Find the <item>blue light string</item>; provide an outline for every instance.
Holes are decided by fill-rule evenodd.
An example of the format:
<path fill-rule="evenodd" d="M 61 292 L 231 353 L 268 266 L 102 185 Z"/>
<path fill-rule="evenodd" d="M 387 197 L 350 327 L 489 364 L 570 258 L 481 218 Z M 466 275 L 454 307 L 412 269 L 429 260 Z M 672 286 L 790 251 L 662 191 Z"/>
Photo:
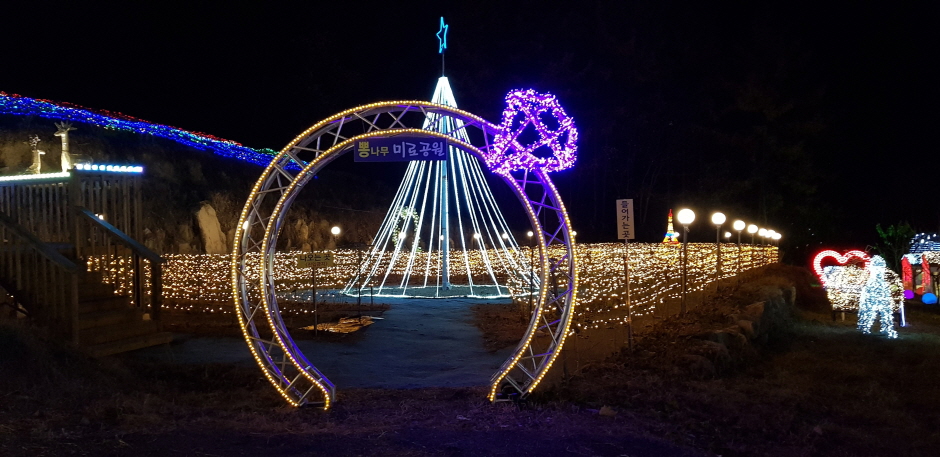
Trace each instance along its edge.
<path fill-rule="evenodd" d="M 97 112 L 83 107 L 75 106 L 0 92 L 0 114 L 23 115 L 34 115 L 44 118 L 85 123 L 108 129 L 145 134 L 167 139 L 199 150 L 210 151 L 220 156 L 233 158 L 257 165 L 266 166 L 278 152 L 271 149 L 255 149 L 247 147 L 236 142 L 146 121 L 122 114 L 105 111 Z M 290 168 L 298 168 L 294 162 Z"/>

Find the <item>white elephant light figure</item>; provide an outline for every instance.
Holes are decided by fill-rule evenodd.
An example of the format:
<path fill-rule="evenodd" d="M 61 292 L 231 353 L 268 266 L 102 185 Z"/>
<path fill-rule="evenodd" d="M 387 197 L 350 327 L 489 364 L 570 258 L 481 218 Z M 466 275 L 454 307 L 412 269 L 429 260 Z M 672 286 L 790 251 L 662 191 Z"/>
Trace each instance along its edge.
<path fill-rule="evenodd" d="M 881 331 L 891 338 L 897 338 L 898 334 L 894 328 L 893 313 L 893 301 L 889 283 L 886 278 L 887 269 L 883 258 L 875 255 L 870 262 L 866 281 L 860 292 L 859 298 L 858 327 L 860 331 L 866 334 L 871 333 L 871 328 L 877 319 L 881 321 Z"/>

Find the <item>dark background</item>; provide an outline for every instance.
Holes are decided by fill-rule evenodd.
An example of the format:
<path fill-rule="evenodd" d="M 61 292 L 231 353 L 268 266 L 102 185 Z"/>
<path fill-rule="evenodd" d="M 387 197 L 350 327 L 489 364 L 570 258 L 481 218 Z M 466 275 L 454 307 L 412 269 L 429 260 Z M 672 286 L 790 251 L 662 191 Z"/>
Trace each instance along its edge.
<path fill-rule="evenodd" d="M 581 131 L 580 154 L 576 168 L 555 176 L 581 241 L 615 241 L 614 199 L 635 198 L 640 242 L 661 240 L 668 209 L 689 206 L 699 214 L 689 239 L 702 242 L 715 236 L 707 216 L 715 210 L 782 232 L 784 246 L 796 254 L 820 246 L 863 247 L 878 240 L 874 226 L 908 221 L 920 232 L 940 229 L 937 148 L 932 138 L 937 124 L 935 8 L 878 4 L 864 6 L 750 2 L 514 2 L 485 0 L 470 2 L 389 2 L 381 7 L 363 2 L 308 2 L 299 7 L 233 3 L 65 4 L 7 5 L 0 33 L 0 91 L 109 110 L 237 141 L 249 146 L 279 149 L 301 131 L 326 116 L 360 104 L 389 99 L 429 99 L 442 68 L 435 37 L 442 14 L 450 27 L 445 66 L 461 108 L 498 122 L 505 93 L 514 88 L 532 88 L 556 94 Z"/>

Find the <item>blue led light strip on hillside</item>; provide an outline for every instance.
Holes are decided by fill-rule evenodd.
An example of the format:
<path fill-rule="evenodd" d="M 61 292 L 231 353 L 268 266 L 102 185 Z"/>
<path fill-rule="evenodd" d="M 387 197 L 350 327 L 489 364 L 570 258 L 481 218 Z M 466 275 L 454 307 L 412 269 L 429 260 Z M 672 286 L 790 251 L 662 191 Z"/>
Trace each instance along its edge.
<path fill-rule="evenodd" d="M 244 146 L 236 142 L 215 137 L 210 135 L 188 131 L 164 125 L 152 123 L 119 113 L 93 110 L 80 106 L 27 97 L 0 92 L 0 114 L 25 115 L 33 115 L 45 118 L 86 123 L 107 129 L 125 131 L 151 135 L 175 141 L 183 145 L 262 166 L 268 165 L 277 151 L 269 149 L 255 149 Z"/>

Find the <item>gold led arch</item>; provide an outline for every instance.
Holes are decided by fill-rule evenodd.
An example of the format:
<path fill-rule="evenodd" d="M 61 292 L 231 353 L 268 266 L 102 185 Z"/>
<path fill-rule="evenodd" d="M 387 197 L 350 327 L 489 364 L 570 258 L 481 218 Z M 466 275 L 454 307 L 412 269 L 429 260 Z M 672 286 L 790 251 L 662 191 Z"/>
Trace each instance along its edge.
<path fill-rule="evenodd" d="M 466 151 L 482 161 L 489 154 L 507 152 L 494 150 L 497 127 L 477 116 L 449 106 L 417 101 L 391 101 L 365 105 L 341 112 L 314 125 L 298 136 L 272 159 L 252 189 L 243 210 L 236 230 L 232 262 L 232 283 L 235 308 L 244 337 L 253 356 L 267 378 L 290 405 L 318 404 L 327 410 L 335 398 L 336 388 L 301 352 L 292 339 L 280 315 L 274 282 L 273 261 L 278 237 L 288 211 L 299 192 L 321 169 L 350 149 L 355 140 L 404 134 L 443 138 L 453 147 Z M 538 242 L 539 290 L 528 329 L 514 352 L 492 377 L 489 399 L 493 401 L 527 396 L 542 381 L 564 345 L 576 301 L 577 275 L 570 224 L 560 196 L 544 170 L 537 168 L 498 173 L 514 191 L 525 209 Z M 453 132 L 438 128 L 445 118 L 455 119 Z M 465 130 L 471 143 L 454 138 L 457 130 Z M 432 124 L 428 129 L 416 128 L 429 118 Z"/>

